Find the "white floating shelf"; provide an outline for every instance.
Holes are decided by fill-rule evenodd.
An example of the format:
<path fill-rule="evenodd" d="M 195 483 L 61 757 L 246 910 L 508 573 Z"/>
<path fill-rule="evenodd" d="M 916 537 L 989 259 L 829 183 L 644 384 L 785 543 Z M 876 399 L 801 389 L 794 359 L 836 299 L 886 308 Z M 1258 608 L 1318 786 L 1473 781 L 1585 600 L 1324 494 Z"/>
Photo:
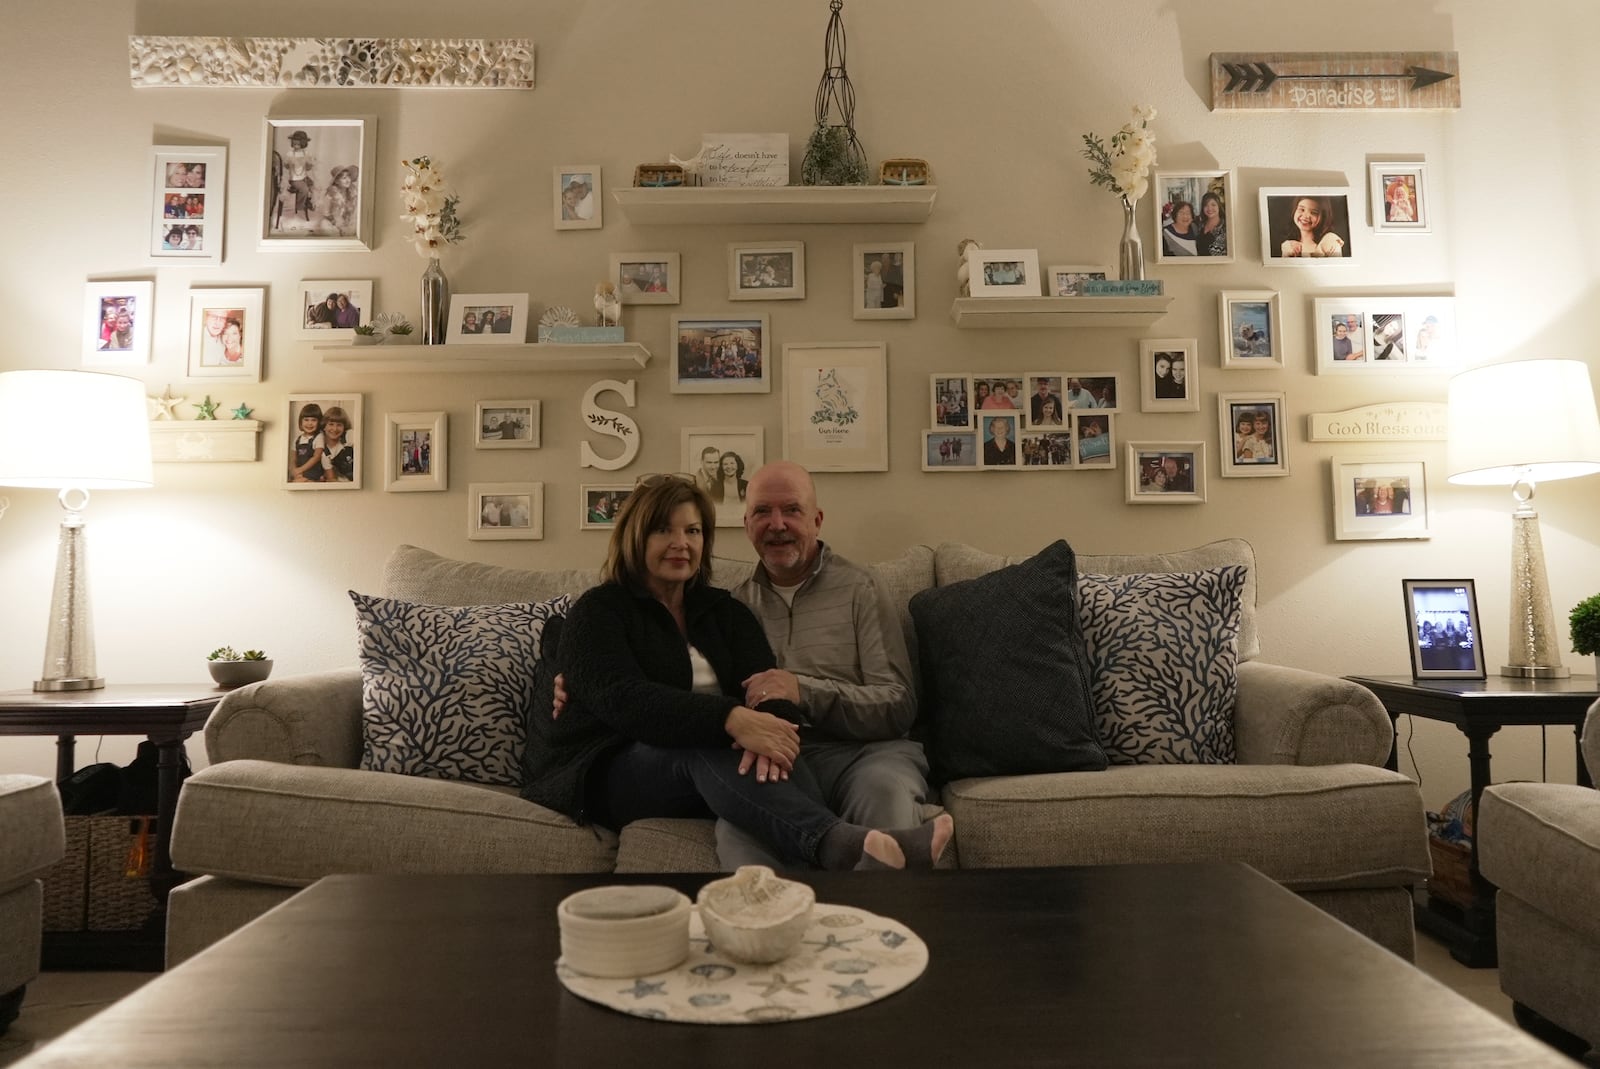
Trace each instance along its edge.
<path fill-rule="evenodd" d="M 694 187 L 627 187 L 613 190 L 613 199 L 630 222 L 643 225 L 818 223 L 921 223 L 931 215 L 936 186 L 878 186 Z"/>
<path fill-rule="evenodd" d="M 950 315 L 959 328 L 1007 328 L 1068 329 L 1088 327 L 1121 327 L 1140 328 L 1150 326 L 1168 311 L 1174 298 L 1170 296 L 1145 297 L 961 297 L 954 300 Z"/>
<path fill-rule="evenodd" d="M 316 346 L 326 366 L 349 372 L 398 373 L 454 372 L 461 373 L 522 373 L 564 371 L 631 371 L 646 367 L 652 354 L 641 344 L 625 342 L 608 344 L 523 343 L 490 345 L 466 344 L 419 345 L 386 343 L 372 346 Z"/>
<path fill-rule="evenodd" d="M 257 446 L 263 423 L 255 419 L 230 420 L 155 420 L 150 423 L 152 460 L 161 463 L 184 462 L 255 462 L 258 458 Z"/>

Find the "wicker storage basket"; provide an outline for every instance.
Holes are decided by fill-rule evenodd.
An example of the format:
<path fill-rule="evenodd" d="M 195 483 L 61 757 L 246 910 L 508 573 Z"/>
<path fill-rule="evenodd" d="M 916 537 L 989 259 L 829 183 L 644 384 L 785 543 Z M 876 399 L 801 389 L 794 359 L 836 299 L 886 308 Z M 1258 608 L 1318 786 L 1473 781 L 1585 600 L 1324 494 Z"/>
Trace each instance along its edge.
<path fill-rule="evenodd" d="M 150 816 L 66 816 L 66 855 L 43 876 L 44 931 L 119 931 L 140 929 L 156 911 L 158 904 L 151 887 L 150 871 L 154 853 L 156 819 Z"/>
<path fill-rule="evenodd" d="M 1428 841 L 1433 871 L 1427 882 L 1429 894 L 1462 908 L 1468 908 L 1473 902 L 1475 897 L 1470 872 L 1471 846 L 1444 840 L 1430 834 Z"/>

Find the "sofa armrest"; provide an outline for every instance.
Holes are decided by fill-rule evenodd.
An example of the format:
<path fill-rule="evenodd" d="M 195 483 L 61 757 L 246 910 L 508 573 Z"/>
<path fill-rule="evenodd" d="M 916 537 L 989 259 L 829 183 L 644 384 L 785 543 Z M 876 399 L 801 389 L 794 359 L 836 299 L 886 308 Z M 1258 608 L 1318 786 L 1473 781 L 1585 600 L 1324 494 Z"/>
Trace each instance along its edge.
<path fill-rule="evenodd" d="M 1364 687 L 1334 676 L 1255 661 L 1239 664 L 1235 724 L 1236 761 L 1241 764 L 1319 765 L 1349 763 L 1383 766 L 1393 745 L 1393 725 L 1378 697 Z"/>
<path fill-rule="evenodd" d="M 224 697 L 208 720 L 204 732 L 207 756 L 212 764 L 241 759 L 253 759 L 292 764 L 358 768 L 362 751 L 362 683 L 360 670 L 353 667 L 259 682 L 236 689 Z"/>

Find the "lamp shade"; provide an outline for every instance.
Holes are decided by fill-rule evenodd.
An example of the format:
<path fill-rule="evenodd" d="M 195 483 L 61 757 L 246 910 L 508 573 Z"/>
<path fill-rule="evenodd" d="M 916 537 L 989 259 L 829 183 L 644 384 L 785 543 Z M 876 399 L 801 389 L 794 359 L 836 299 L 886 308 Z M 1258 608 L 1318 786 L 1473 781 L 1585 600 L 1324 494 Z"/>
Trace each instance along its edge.
<path fill-rule="evenodd" d="M 0 485 L 20 487 L 102 489 L 148 487 L 154 485 L 146 399 L 142 383 L 128 377 L 83 371 L 27 370 L 0 373 Z"/>
<path fill-rule="evenodd" d="M 1451 484 L 1508 486 L 1526 478 L 1535 482 L 1571 478 L 1600 472 L 1600 423 L 1587 365 L 1576 360 L 1538 360 L 1485 365 L 1454 376 L 1449 383 L 1447 464 Z"/>

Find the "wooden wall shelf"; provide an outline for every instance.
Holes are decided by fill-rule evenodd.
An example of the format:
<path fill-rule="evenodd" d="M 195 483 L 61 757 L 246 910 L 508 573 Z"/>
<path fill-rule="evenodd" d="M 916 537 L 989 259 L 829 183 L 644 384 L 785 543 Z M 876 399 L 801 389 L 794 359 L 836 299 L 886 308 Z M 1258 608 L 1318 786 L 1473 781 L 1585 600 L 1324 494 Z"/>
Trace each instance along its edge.
<path fill-rule="evenodd" d="M 803 187 L 629 187 L 613 190 L 613 199 L 630 222 L 641 225 L 824 223 L 830 224 L 919 223 L 930 217 L 937 190 L 934 186 L 888 186 Z"/>
<path fill-rule="evenodd" d="M 1174 298 L 1170 296 L 1147 297 L 959 297 L 953 302 L 951 316 L 958 327 L 966 329 L 1001 328 L 1068 329 L 1091 327 L 1143 328 L 1152 325 L 1168 311 Z"/>
<path fill-rule="evenodd" d="M 154 420 L 150 422 L 152 461 L 160 463 L 193 462 L 253 462 L 257 460 L 259 436 L 264 425 L 261 421 L 250 419 L 238 420 L 224 419 L 220 420 Z"/>
<path fill-rule="evenodd" d="M 423 345 L 316 346 L 325 365 L 347 372 L 400 373 L 453 372 L 462 373 L 524 373 L 569 371 L 606 372 L 613 371 L 630 372 L 646 367 L 652 354 L 640 343 L 625 342 L 612 344 L 525 343 L 494 345 L 459 344 Z"/>

